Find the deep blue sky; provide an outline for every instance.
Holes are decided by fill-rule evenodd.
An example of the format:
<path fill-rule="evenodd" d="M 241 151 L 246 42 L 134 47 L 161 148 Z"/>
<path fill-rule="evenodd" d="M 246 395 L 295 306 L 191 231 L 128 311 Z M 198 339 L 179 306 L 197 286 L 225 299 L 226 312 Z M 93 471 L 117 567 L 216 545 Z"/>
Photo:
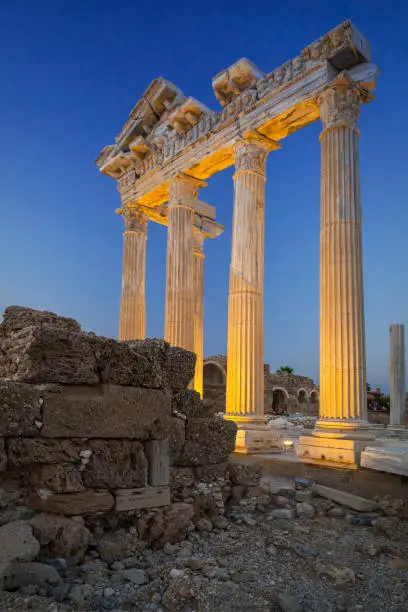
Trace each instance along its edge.
<path fill-rule="evenodd" d="M 267 73 L 348 17 L 372 43 L 373 60 L 382 69 L 375 101 L 363 108 L 360 119 L 368 381 L 388 388 L 388 325 L 393 322 L 408 323 L 407 241 L 408 233 L 408 76 L 407 0 L 300 1 L 242 0 L 187 2 L 120 0 L 4 0 L 0 4 L 0 201 L 1 211 L 0 234 L 0 310 L 11 304 L 27 305 L 76 317 L 86 329 L 115 337 L 117 332 L 121 279 L 122 220 L 112 212 L 120 203 L 114 180 L 100 175 L 93 161 L 104 145 L 111 143 L 152 78 L 162 75 L 211 108 L 220 110 L 211 87 L 211 77 L 245 55 Z M 320 158 L 318 136 L 321 126 L 317 123 L 283 141 L 281 151 L 270 154 L 268 164 L 265 270 L 265 359 L 274 369 L 287 362 L 298 372 L 318 379 L 319 176 Z M 205 297 L 205 354 L 226 351 L 228 275 L 232 214 L 232 168 L 210 179 L 200 198 L 217 207 L 217 218 L 227 229 L 220 239 L 206 242 Z M 150 223 L 147 262 L 147 335 L 163 336 L 166 229 Z"/>

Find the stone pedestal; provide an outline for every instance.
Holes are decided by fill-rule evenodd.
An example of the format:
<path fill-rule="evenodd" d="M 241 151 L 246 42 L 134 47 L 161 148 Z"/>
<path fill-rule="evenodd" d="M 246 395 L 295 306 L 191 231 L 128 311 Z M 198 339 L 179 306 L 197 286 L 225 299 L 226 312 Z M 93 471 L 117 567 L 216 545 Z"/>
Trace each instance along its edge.
<path fill-rule="evenodd" d="M 198 188 L 206 184 L 185 175 L 178 175 L 169 182 L 169 203 L 168 226 L 166 284 L 165 340 L 172 345 L 194 351 L 194 292 L 193 269 L 193 245 L 194 203 L 197 197 Z"/>
<path fill-rule="evenodd" d="M 145 338 L 145 283 L 146 249 L 147 230 L 148 220 L 146 215 L 136 208 L 123 207 L 115 211 L 123 216 L 125 227 L 123 245 L 122 284 L 120 311 L 119 340 L 133 340 Z"/>
<path fill-rule="evenodd" d="M 405 349 L 404 326 L 400 324 L 395 324 L 390 326 L 390 425 L 389 430 L 398 435 L 400 433 L 404 435 L 406 430 L 405 423 Z"/>
<path fill-rule="evenodd" d="M 204 303 L 203 305 L 204 294 L 204 235 L 201 230 L 194 228 L 193 265 L 193 281 L 194 289 L 193 293 L 194 299 L 194 351 L 197 356 L 194 380 L 194 388 L 203 398 L 203 367 L 204 335 Z"/>
<path fill-rule="evenodd" d="M 299 441 L 298 454 L 304 461 L 336 465 L 344 464 L 357 468 L 361 451 L 372 437 L 367 420 L 365 338 L 360 190 L 358 143 L 359 133 L 357 128 L 360 100 L 358 89 L 343 76 L 336 84 L 321 94 L 318 100 L 323 128 L 321 136 L 321 226 L 320 259 L 320 417 L 312 436 L 302 436 Z"/>
<path fill-rule="evenodd" d="M 279 147 L 276 143 L 254 133 L 245 135 L 244 139 L 234 145 L 234 155 L 236 171 L 234 175 L 234 204 L 228 312 L 228 343 L 227 356 L 228 362 L 226 400 L 226 418 L 235 421 L 239 428 L 237 439 L 237 452 L 251 452 L 251 447 L 258 448 L 258 433 L 254 431 L 257 427 L 265 436 L 268 431 L 262 428 L 266 421 L 264 415 L 263 303 L 264 265 L 264 216 L 265 194 L 265 165 L 268 151 Z M 245 434 L 241 430 L 248 430 Z"/>

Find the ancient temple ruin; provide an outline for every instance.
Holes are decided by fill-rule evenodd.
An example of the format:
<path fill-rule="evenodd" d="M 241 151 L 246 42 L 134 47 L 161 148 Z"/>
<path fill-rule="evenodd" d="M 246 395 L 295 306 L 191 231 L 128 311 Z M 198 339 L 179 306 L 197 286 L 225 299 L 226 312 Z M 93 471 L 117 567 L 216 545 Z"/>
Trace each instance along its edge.
<path fill-rule="evenodd" d="M 321 137 L 320 380 L 320 417 L 315 435 L 303 438 L 298 449 L 303 460 L 355 465 L 356 457 L 369 432 L 366 417 L 366 379 L 358 131 L 359 107 L 373 99 L 378 69 L 372 64 L 369 43 L 348 20 L 303 50 L 300 54 L 266 75 L 245 57 L 217 74 L 211 83 L 221 110 L 212 111 L 162 77 L 154 80 L 134 107 L 113 145 L 106 146 L 95 161 L 101 172 L 117 180 L 122 205 L 117 211 L 125 221 L 120 339 L 139 339 L 145 336 L 145 259 L 148 220 L 168 226 L 165 337 L 170 344 L 194 351 L 198 355 L 194 386 L 202 394 L 203 316 L 203 245 L 205 238 L 216 238 L 224 229 L 215 222 L 215 209 L 198 198 L 198 191 L 206 186 L 205 179 L 234 164 L 234 202 L 228 314 L 228 368 L 226 392 L 226 418 L 238 423 L 237 450 L 249 451 L 253 440 L 269 445 L 264 413 L 263 313 L 265 166 L 268 154 L 282 147 L 287 136 L 320 118 L 323 126 Z"/>

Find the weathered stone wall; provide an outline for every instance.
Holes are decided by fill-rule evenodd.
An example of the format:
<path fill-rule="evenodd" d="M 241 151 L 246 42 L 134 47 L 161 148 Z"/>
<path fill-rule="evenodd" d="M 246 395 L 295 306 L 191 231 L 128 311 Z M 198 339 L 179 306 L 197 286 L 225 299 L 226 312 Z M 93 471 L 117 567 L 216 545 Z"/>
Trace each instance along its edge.
<path fill-rule="evenodd" d="M 51 525 L 72 530 L 74 526 L 68 517 L 83 517 L 82 525 L 85 530 L 98 528 L 103 541 L 106 527 L 137 524 L 137 540 L 144 539 L 157 546 L 182 538 L 192 521 L 200 519 L 199 504 L 191 499 L 180 501 L 180 481 L 188 482 L 191 490 L 210 474 L 225 470 L 227 458 L 235 447 L 236 425 L 215 416 L 213 405 L 186 388 L 194 375 L 195 355 L 160 340 L 120 342 L 83 332 L 77 322 L 54 314 L 16 307 L 6 309 L 0 333 L 0 526 L 17 519 L 29 519 L 40 540 L 46 540 Z"/>

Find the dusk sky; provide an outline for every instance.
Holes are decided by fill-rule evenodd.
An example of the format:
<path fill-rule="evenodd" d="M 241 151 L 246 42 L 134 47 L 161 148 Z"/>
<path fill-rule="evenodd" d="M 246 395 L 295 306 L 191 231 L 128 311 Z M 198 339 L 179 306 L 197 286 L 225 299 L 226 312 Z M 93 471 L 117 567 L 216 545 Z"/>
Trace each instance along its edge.
<path fill-rule="evenodd" d="M 50 310 L 76 318 L 85 329 L 109 336 L 117 336 L 121 280 L 123 222 L 113 211 L 121 204 L 114 179 L 100 175 L 94 161 L 104 145 L 112 143 L 133 107 L 153 79 L 161 75 L 214 110 L 221 110 L 211 88 L 211 77 L 244 56 L 268 73 L 348 17 L 371 42 L 373 61 L 381 68 L 375 100 L 361 109 L 360 128 L 361 188 L 362 192 L 368 382 L 389 389 L 389 324 L 408 323 L 408 2 L 404 0 L 303 1 L 243 0 L 156 2 L 129 0 L 3 0 L 0 4 L 0 120 L 2 143 L 0 154 L 0 258 L 0 311 L 12 303 Z M 320 121 L 282 141 L 282 150 L 270 153 L 267 164 L 265 260 L 265 360 L 274 369 L 285 363 L 318 381 L 319 291 Z M 216 207 L 217 221 L 227 228 L 220 238 L 205 242 L 205 355 L 226 352 L 228 283 L 233 199 L 232 167 L 209 179 L 208 187 L 200 191 L 200 199 Z M 165 296 L 166 228 L 150 223 L 147 250 L 147 336 L 163 337 Z"/>

